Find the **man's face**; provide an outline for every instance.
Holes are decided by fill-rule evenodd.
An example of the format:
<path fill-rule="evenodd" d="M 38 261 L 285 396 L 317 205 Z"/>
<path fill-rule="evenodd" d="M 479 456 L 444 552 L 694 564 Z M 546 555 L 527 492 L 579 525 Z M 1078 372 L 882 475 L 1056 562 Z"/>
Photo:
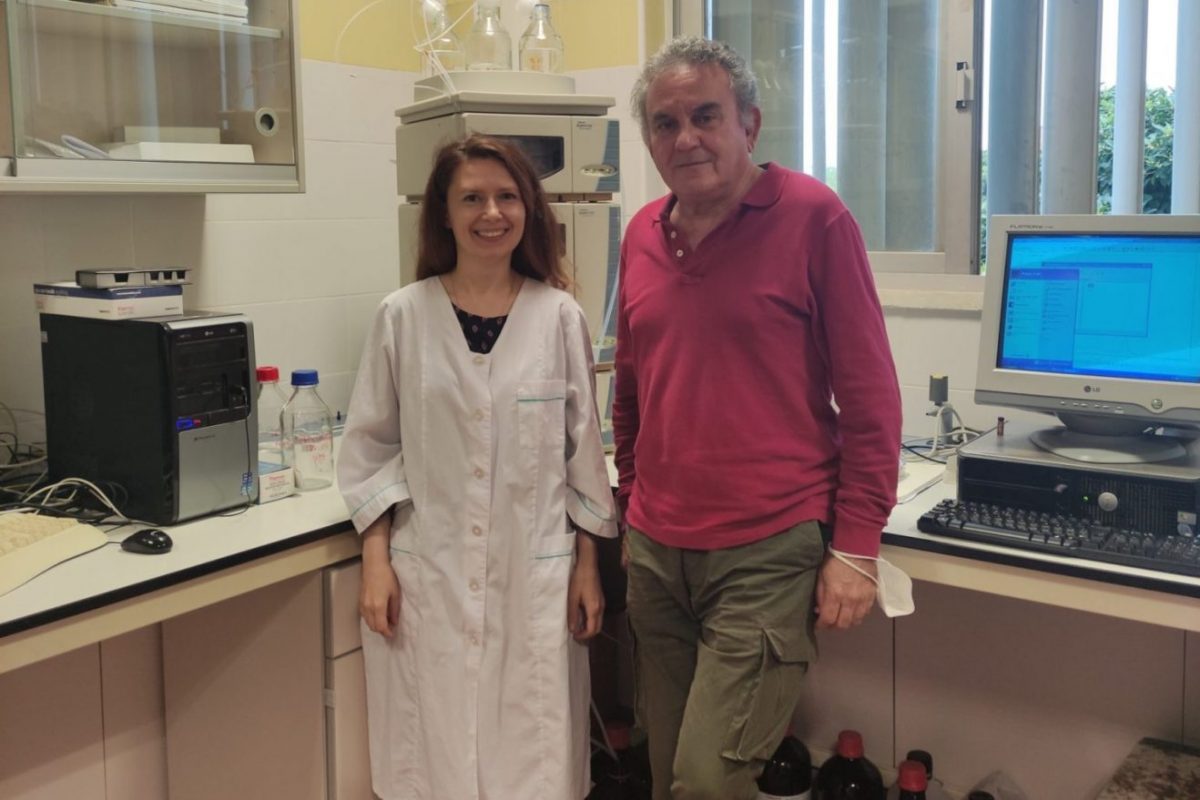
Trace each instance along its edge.
<path fill-rule="evenodd" d="M 718 65 L 707 64 L 699 66 L 683 65 L 668 70 L 653 81 L 646 95 L 646 117 L 648 125 L 648 146 L 660 176 L 683 205 L 726 202 L 745 187 L 745 181 L 754 168 L 750 155 L 762 123 L 758 108 L 752 108 L 745 122 L 739 112 L 728 74 Z"/>

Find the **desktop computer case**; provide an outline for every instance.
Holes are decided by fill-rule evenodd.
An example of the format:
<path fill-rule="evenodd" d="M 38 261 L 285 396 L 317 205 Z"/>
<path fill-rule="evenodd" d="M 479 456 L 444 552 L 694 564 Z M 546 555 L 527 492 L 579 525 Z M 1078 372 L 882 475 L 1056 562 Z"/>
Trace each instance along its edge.
<path fill-rule="evenodd" d="M 958 499 L 1080 517 L 1100 525 L 1153 533 L 1160 536 L 1195 533 L 1200 512 L 1200 438 L 1186 441 L 1187 455 L 1176 461 L 1151 464 L 1104 464 L 1073 461 L 1037 448 L 1030 439 L 1035 425 L 1009 420 L 1002 437 L 991 431 L 958 450 Z M 1102 507 L 1101 497 L 1108 495 L 1109 508 Z"/>
<path fill-rule="evenodd" d="M 84 478 L 103 486 L 119 509 L 130 518 L 166 525 L 252 502 L 256 490 L 254 476 L 257 447 L 257 425 L 253 402 L 255 369 L 252 322 L 242 315 L 190 314 L 182 316 L 114 321 L 55 315 L 40 316 L 49 480 Z"/>

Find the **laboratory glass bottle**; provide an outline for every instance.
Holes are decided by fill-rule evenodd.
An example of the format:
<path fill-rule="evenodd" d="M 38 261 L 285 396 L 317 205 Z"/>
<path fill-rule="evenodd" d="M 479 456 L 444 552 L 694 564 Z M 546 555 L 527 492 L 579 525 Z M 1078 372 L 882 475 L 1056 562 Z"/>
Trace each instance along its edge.
<path fill-rule="evenodd" d="M 448 24 L 445 8 L 427 5 L 426 21 L 427 25 L 426 32 L 427 40 L 423 49 L 425 75 L 432 76 L 446 72 L 463 70 L 465 65 L 465 55 L 462 44 Z"/>
<path fill-rule="evenodd" d="M 594 789 L 588 795 L 588 800 L 650 800 L 651 794 L 649 782 L 645 780 L 635 761 L 631 739 L 631 726 L 627 723 L 618 721 L 605 723 L 608 739 L 616 756 L 616 760 L 606 759 L 599 769 L 593 768 Z"/>
<path fill-rule="evenodd" d="M 757 782 L 758 790 L 758 800 L 810 800 L 812 784 L 812 766 L 811 757 L 808 750 L 802 742 L 789 732 L 782 741 L 766 764 Z"/>
<path fill-rule="evenodd" d="M 479 71 L 492 70 L 512 70 L 512 49 L 511 38 L 501 23 L 499 0 L 478 0 L 476 7 L 476 17 L 466 40 L 467 69 Z"/>
<path fill-rule="evenodd" d="M 951 800 L 951 796 L 943 787 L 941 781 L 937 780 L 934 776 L 932 755 L 927 751 L 917 749 L 908 751 L 904 760 L 918 762 L 924 766 L 927 780 L 926 800 Z M 900 788 L 898 780 L 889 790 L 887 796 L 888 800 L 897 800 L 900 796 Z"/>
<path fill-rule="evenodd" d="M 990 792 L 979 790 L 968 793 L 967 800 L 995 800 L 995 798 Z"/>
<path fill-rule="evenodd" d="M 899 800 L 927 800 L 926 790 L 928 785 L 925 766 L 920 762 L 912 760 L 905 760 L 899 764 L 898 773 Z"/>
<path fill-rule="evenodd" d="M 555 30 L 551 22 L 549 4 L 537 3 L 534 7 L 529 23 L 519 42 L 520 70 L 547 73 L 561 73 L 563 69 L 563 40 Z"/>
<path fill-rule="evenodd" d="M 329 408 L 316 392 L 319 380 L 317 370 L 301 369 L 292 372 L 293 393 L 282 411 L 282 436 L 285 464 L 294 468 L 296 487 L 302 491 L 324 488 L 332 485 L 334 473 L 333 438 L 333 419 Z"/>
<path fill-rule="evenodd" d="M 256 368 L 256 376 L 258 384 L 256 399 L 256 410 L 258 433 L 258 461 L 260 465 L 260 471 L 283 466 L 284 462 L 281 444 L 282 438 L 282 429 L 281 412 L 288 398 L 279 384 L 279 370 L 277 366 L 264 365 Z"/>
<path fill-rule="evenodd" d="M 881 775 L 877 767 L 865 757 L 861 734 L 853 730 L 845 730 L 839 733 L 835 754 L 825 761 L 819 769 L 815 786 L 815 800 L 884 800 L 885 790 Z"/>

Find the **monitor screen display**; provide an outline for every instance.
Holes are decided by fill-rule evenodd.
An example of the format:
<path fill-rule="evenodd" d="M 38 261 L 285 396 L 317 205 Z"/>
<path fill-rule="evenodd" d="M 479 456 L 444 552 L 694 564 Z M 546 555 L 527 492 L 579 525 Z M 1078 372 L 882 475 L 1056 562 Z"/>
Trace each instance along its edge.
<path fill-rule="evenodd" d="M 1163 459 L 1180 450 L 1162 446 L 1167 429 L 1200 429 L 1200 215 L 994 215 L 990 220 L 988 247 L 992 257 L 986 272 L 975 401 L 981 403 L 1056 415 L 1061 424 L 1052 433 L 1056 440 L 1083 441 L 1077 434 L 1106 439 L 1107 445 L 1086 445 L 1088 459 L 1117 458 Z M 1053 449 L 1048 440 L 1034 442 L 1045 449 Z"/>
<path fill-rule="evenodd" d="M 1030 232 L 1011 231 L 1009 235 L 996 366 L 1006 369 L 1074 376 L 1121 378 L 1200 384 L 1200 236 L 1191 235 Z"/>

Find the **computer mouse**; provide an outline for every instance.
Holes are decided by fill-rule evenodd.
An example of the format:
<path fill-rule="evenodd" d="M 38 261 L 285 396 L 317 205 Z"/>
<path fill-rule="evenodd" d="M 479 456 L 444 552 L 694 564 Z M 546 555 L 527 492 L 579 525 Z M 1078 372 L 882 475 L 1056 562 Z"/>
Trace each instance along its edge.
<path fill-rule="evenodd" d="M 173 542 L 170 536 L 162 530 L 154 529 L 142 529 L 125 538 L 121 543 L 121 548 L 131 553 L 146 554 L 164 554 L 172 550 Z"/>

